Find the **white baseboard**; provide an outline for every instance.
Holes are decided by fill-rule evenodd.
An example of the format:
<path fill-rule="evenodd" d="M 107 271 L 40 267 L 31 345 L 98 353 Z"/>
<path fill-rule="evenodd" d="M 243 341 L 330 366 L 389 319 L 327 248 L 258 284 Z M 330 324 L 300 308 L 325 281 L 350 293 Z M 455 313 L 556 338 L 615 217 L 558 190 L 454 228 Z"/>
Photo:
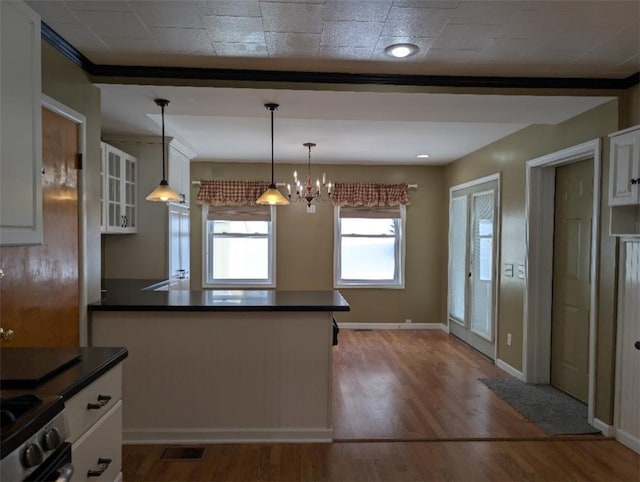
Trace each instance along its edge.
<path fill-rule="evenodd" d="M 524 378 L 523 373 L 513 367 L 502 360 L 500 359 L 496 359 L 496 366 L 501 369 L 505 371 L 514 377 L 524 382 Z"/>
<path fill-rule="evenodd" d="M 593 427 L 601 431 L 603 435 L 608 437 L 612 437 L 616 434 L 616 430 L 614 426 L 608 424 L 594 417 L 592 424 Z"/>
<path fill-rule="evenodd" d="M 439 330 L 448 332 L 448 328 L 446 325 L 438 323 L 338 323 L 339 328 L 359 330 L 392 329 L 425 330 Z"/>
<path fill-rule="evenodd" d="M 160 428 L 156 429 L 123 429 L 123 443 L 132 445 L 139 444 L 187 444 L 210 443 L 331 443 L 333 439 L 333 430 L 324 428 L 310 429 L 251 428 L 208 429 L 176 428 Z"/>
<path fill-rule="evenodd" d="M 637 436 L 629 433 L 623 430 L 615 430 L 615 436 L 616 440 L 630 449 L 639 454 L 640 454 L 640 438 Z"/>

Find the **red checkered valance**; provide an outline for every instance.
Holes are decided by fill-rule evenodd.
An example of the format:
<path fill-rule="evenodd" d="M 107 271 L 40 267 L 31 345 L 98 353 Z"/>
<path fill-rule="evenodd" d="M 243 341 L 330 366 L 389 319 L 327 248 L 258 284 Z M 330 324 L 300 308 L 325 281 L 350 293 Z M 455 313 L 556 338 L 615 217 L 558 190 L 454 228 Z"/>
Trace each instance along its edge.
<path fill-rule="evenodd" d="M 409 204 L 408 186 L 406 183 L 396 184 L 361 183 L 335 183 L 332 198 L 333 204 L 337 206 L 365 206 L 369 207 L 378 206 L 392 206 L 405 205 Z"/>
<path fill-rule="evenodd" d="M 213 180 L 202 180 L 200 188 L 197 197 L 198 204 L 207 204 L 215 206 L 252 206 L 257 205 L 256 201 L 264 192 L 269 187 L 269 182 L 261 181 L 235 181 Z"/>

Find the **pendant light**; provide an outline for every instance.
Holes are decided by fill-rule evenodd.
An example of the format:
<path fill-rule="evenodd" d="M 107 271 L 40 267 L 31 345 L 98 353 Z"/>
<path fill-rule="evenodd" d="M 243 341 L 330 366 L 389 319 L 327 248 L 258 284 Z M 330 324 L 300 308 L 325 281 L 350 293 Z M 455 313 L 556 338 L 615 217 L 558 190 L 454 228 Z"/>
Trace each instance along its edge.
<path fill-rule="evenodd" d="M 265 104 L 265 108 L 271 112 L 271 183 L 268 189 L 257 199 L 256 203 L 263 205 L 288 205 L 289 203 L 285 196 L 278 190 L 274 180 L 274 120 L 274 112 L 280 105 L 273 103 L 269 103 Z"/>
<path fill-rule="evenodd" d="M 165 99 L 155 99 L 156 104 L 161 107 L 162 121 L 162 179 L 158 187 L 151 192 L 146 198 L 147 201 L 158 202 L 183 202 L 183 197 L 174 191 L 169 185 L 166 179 L 166 162 L 165 158 L 166 154 L 165 147 L 165 136 L 164 113 L 164 109 L 169 103 L 169 101 Z"/>

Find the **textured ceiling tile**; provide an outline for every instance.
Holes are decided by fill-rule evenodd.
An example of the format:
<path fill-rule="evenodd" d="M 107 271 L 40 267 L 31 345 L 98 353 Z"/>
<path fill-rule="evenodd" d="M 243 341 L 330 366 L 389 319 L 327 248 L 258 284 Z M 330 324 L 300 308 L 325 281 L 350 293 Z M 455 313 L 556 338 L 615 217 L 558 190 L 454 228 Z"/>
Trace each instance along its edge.
<path fill-rule="evenodd" d="M 272 32 L 311 33 L 322 34 L 323 5 L 317 4 L 281 3 L 273 2 L 260 2 L 263 23 L 265 31 Z"/>
<path fill-rule="evenodd" d="M 389 12 L 393 2 L 391 0 L 385 1 L 370 1 L 362 0 L 346 1 L 330 1 L 325 4 L 324 13 L 324 20 L 345 21 L 345 20 L 368 21 L 372 21 L 381 22 L 385 21 Z"/>
<path fill-rule="evenodd" d="M 85 50 L 95 51 L 108 50 L 107 45 L 88 28 L 83 25 L 63 23 L 59 24 L 54 23 L 50 25 L 50 27 L 72 45 L 77 48 L 77 46 L 82 46 L 82 52 L 85 53 Z"/>
<path fill-rule="evenodd" d="M 47 1 L 28 1 L 27 4 L 32 8 L 44 19 L 45 19 L 50 26 L 54 23 L 78 23 L 78 19 L 64 3 Z"/>
<path fill-rule="evenodd" d="M 455 23 L 482 24 L 494 25 L 507 23 L 510 19 L 520 11 L 520 2 L 492 1 L 463 1 L 451 14 L 450 20 Z"/>
<path fill-rule="evenodd" d="M 459 4 L 463 2 L 452 0 L 431 1 L 427 0 L 395 0 L 393 6 L 400 8 L 430 8 L 449 9 L 453 9 L 458 8 Z"/>
<path fill-rule="evenodd" d="M 309 55 L 314 57 L 318 55 L 320 50 L 320 40 L 321 36 L 317 34 L 287 33 L 268 32 L 265 34 L 267 47 L 270 56 L 294 56 Z"/>
<path fill-rule="evenodd" d="M 382 33 L 383 36 L 436 37 L 445 26 L 449 18 L 451 10 L 445 9 L 407 8 L 400 8 L 392 7 L 390 13 Z"/>
<path fill-rule="evenodd" d="M 150 34 L 146 28 L 134 13 L 122 12 L 79 11 L 76 14 L 80 20 L 84 22 L 102 39 L 113 38 L 140 39 L 150 38 Z"/>
<path fill-rule="evenodd" d="M 544 45 L 544 40 L 540 39 L 493 39 L 489 45 L 485 49 L 485 53 L 487 58 L 495 60 L 500 59 L 507 62 L 520 60 L 525 58 L 530 57 Z"/>
<path fill-rule="evenodd" d="M 125 38 L 109 38 L 111 39 L 104 39 L 107 44 L 112 50 L 124 53 L 142 53 L 140 54 L 163 51 L 158 44 L 153 38 L 137 40 L 133 42 L 129 39 Z"/>
<path fill-rule="evenodd" d="M 131 3 L 133 9 L 143 23 L 148 27 L 165 27 L 188 28 L 202 28 L 200 2 L 170 1 L 150 1 L 138 2 L 140 1 Z"/>
<path fill-rule="evenodd" d="M 433 48 L 452 50 L 463 49 L 473 49 L 471 50 L 483 49 L 489 46 L 496 35 L 498 27 L 493 25 L 482 25 L 454 24 L 448 23 L 434 42 Z"/>
<path fill-rule="evenodd" d="M 599 62 L 606 62 L 613 66 L 623 63 L 636 56 L 640 53 L 640 32 L 637 23 L 605 41 L 596 47 L 574 61 L 580 63 Z M 638 65 L 638 71 L 640 71 L 640 65 Z"/>
<path fill-rule="evenodd" d="M 209 33 L 210 38 L 214 41 L 225 42 L 234 42 L 265 43 L 265 39 L 262 27 L 262 20 L 258 17 L 241 17 L 219 16 L 207 16 L 202 19 Z"/>
<path fill-rule="evenodd" d="M 65 3 L 72 11 L 91 11 L 114 12 L 130 12 L 131 10 L 128 2 L 119 0 L 102 0 L 98 1 L 94 0 L 66 0 Z"/>
<path fill-rule="evenodd" d="M 379 22 L 325 21 L 321 41 L 321 45 L 362 47 L 370 46 L 375 44 L 383 27 L 383 23 Z"/>
<path fill-rule="evenodd" d="M 207 31 L 204 29 L 168 28 L 152 28 L 150 31 L 160 47 L 167 50 L 177 52 L 202 52 L 211 53 L 215 51 Z"/>
<path fill-rule="evenodd" d="M 261 16 L 259 1 L 257 0 L 244 0 L 240 1 L 236 0 L 217 0 L 209 2 L 211 15 L 237 16 L 242 17 L 257 17 Z"/>
<path fill-rule="evenodd" d="M 255 43 L 237 42 L 233 43 L 227 42 L 214 42 L 214 47 L 216 52 L 219 56 L 242 57 L 264 57 L 268 56 L 266 44 L 262 43 Z"/>
<path fill-rule="evenodd" d="M 374 50 L 370 47 L 343 47 L 327 45 L 321 45 L 320 50 L 321 57 L 326 57 L 334 59 L 368 60 L 370 60 Z"/>

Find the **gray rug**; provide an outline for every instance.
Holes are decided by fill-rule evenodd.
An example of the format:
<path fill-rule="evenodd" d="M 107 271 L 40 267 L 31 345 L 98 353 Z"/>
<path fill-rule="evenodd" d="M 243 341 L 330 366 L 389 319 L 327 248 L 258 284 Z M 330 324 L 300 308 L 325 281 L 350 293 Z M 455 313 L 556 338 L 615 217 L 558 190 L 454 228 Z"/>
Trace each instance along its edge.
<path fill-rule="evenodd" d="M 548 385 L 526 384 L 515 378 L 480 378 L 479 380 L 520 413 L 539 426 L 550 435 L 592 434 L 601 432 L 587 423 L 587 406 L 562 392 Z"/>

